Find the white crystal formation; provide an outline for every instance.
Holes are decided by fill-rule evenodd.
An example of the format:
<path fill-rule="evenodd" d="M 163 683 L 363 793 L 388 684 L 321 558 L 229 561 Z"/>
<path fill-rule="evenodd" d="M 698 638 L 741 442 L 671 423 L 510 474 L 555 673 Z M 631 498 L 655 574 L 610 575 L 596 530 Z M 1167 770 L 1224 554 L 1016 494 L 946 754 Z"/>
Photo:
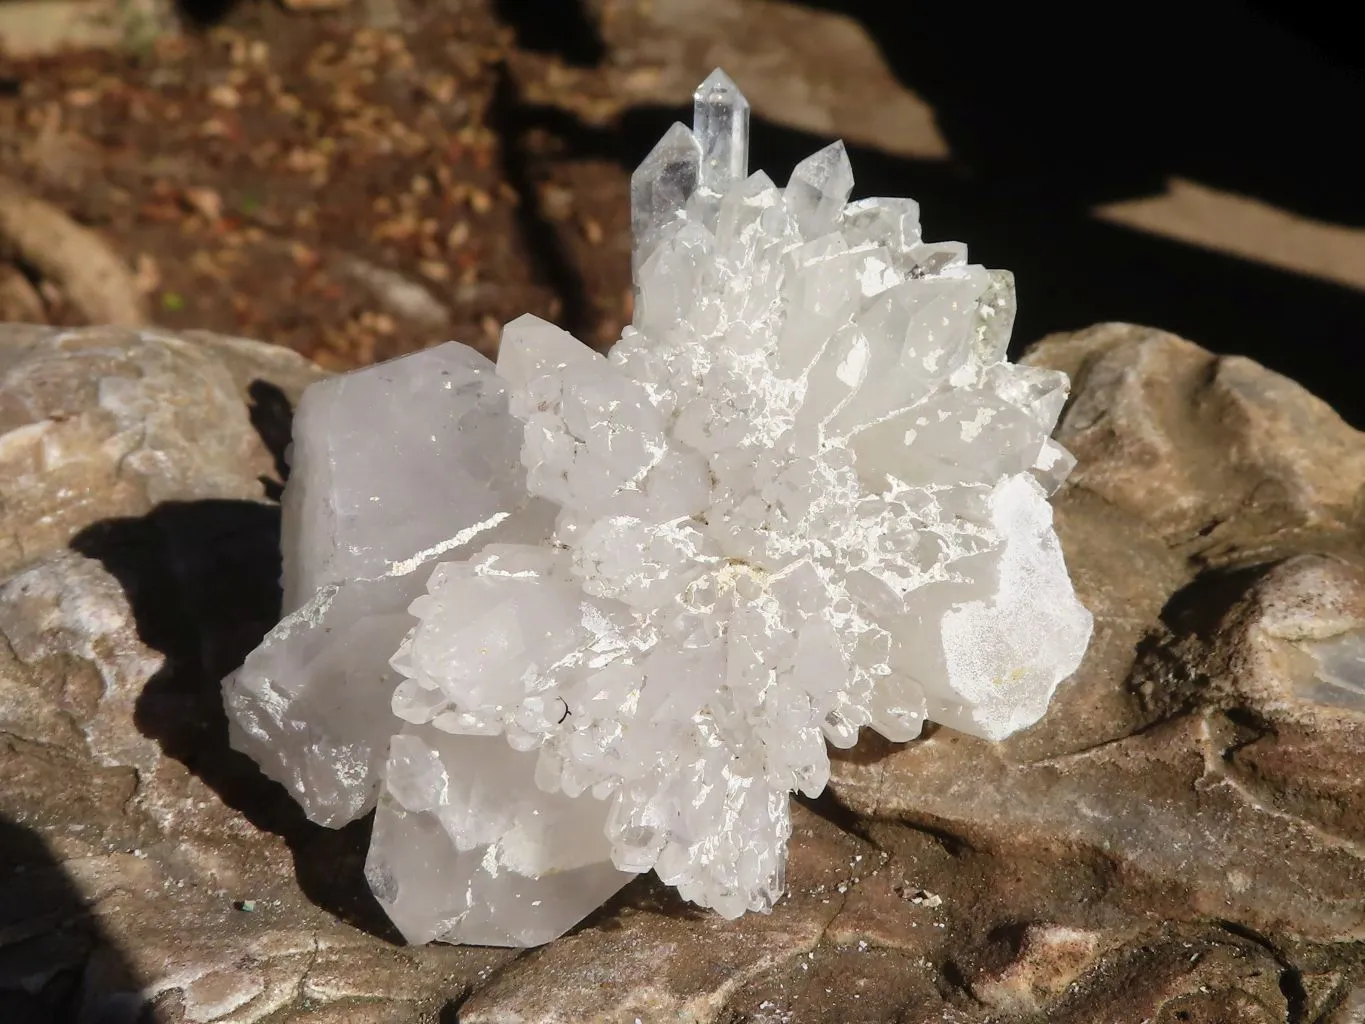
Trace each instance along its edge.
<path fill-rule="evenodd" d="M 253 756 L 265 773 L 285 785 L 314 821 L 338 827 L 373 808 L 392 726 L 388 705 L 396 679 L 388 658 L 409 627 L 405 606 L 421 591 L 437 559 L 491 535 L 535 542 L 543 529 L 545 507 L 527 494 L 518 466 L 518 445 L 501 381 L 472 349 L 452 343 L 360 373 L 336 377 L 308 388 L 295 416 L 291 474 L 283 499 L 284 618 L 224 686 L 233 746 Z M 442 508 L 442 516 L 412 516 L 412 506 L 428 501 Z"/>
<path fill-rule="evenodd" d="M 1005 361 L 1015 302 L 1011 276 L 967 264 L 965 246 L 922 242 L 917 204 L 904 198 L 848 201 L 853 181 L 846 152 L 837 142 L 798 164 L 785 188 L 747 170 L 748 104 L 721 71 L 697 89 L 695 131 L 675 124 L 631 179 L 638 307 L 634 323 L 607 357 L 530 315 L 506 326 L 497 365 L 451 345 L 314 386 L 299 409 L 284 526 L 286 618 L 225 687 L 235 743 L 290 789 L 315 821 L 336 826 L 378 805 L 366 877 L 406 938 L 528 946 L 562 934 L 636 873 L 652 870 L 687 898 L 729 917 L 770 908 L 782 893 L 791 791 L 819 794 L 829 775 L 826 743 L 850 747 L 865 725 L 898 742 L 913 739 L 929 719 L 994 740 L 1034 723 L 1084 652 L 1092 623 L 1069 582 L 1046 499 L 1071 469 L 1071 457 L 1049 438 L 1069 387 L 1065 375 Z"/>
<path fill-rule="evenodd" d="M 694 133 L 700 150 L 699 187 L 722 194 L 735 182 L 747 177 L 750 105 L 727 74 L 718 67 L 694 92 Z"/>
<path fill-rule="evenodd" d="M 418 621 L 392 662 L 405 678 L 393 697 L 399 717 L 457 735 L 501 736 L 534 763 L 540 790 L 604 802 L 612 860 L 623 871 L 654 870 L 685 897 L 730 917 L 771 907 L 782 891 L 791 791 L 819 794 L 829 775 L 826 741 L 847 748 L 866 725 L 899 742 L 916 737 L 927 718 L 994 740 L 1038 721 L 1058 683 L 1075 669 L 1090 637 L 1091 617 L 1074 596 L 1046 500 L 1070 465 L 1050 436 L 1068 389 L 1064 374 L 1005 361 L 1013 301 L 1010 277 L 968 264 L 963 246 L 923 244 L 914 203 L 880 198 L 849 204 L 853 173 L 839 142 L 800 162 L 784 190 L 760 172 L 711 195 L 705 166 L 729 120 L 706 108 L 701 139 L 676 124 L 634 176 L 639 302 L 634 324 L 605 358 L 534 316 L 507 326 L 497 364 L 523 428 L 527 490 L 559 508 L 549 544 L 489 544 L 478 556 L 441 566 L 412 610 Z"/>
<path fill-rule="evenodd" d="M 388 663 L 413 621 L 407 610 L 443 559 L 473 554 L 491 541 L 544 544 L 553 522 L 553 507 L 527 493 L 519 460 L 522 427 L 508 412 L 505 388 L 489 360 L 466 346 L 452 343 L 313 385 L 306 391 L 295 416 L 291 471 L 284 498 L 283 534 L 285 617 L 223 687 L 233 746 L 253 757 L 265 773 L 286 787 L 313 821 L 336 828 L 378 807 L 366 871 L 373 891 L 407 939 L 521 946 L 549 941 L 576 923 L 632 877 L 611 865 L 603 804 L 548 796 L 534 786 L 534 764 L 497 739 L 475 740 L 408 724 L 391 713 L 392 695 L 401 677 Z"/>

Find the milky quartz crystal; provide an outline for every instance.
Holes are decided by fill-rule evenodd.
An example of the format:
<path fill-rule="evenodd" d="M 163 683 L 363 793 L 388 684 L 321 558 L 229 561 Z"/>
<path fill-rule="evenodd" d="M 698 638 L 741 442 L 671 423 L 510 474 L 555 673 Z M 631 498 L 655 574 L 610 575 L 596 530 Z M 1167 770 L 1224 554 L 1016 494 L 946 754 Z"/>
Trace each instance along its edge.
<path fill-rule="evenodd" d="M 653 870 L 688 899 L 728 917 L 770 909 L 782 893 L 791 793 L 820 794 L 830 774 L 826 743 L 849 748 L 866 726 L 897 742 L 915 739 L 927 719 L 995 741 L 1037 721 L 1086 648 L 1092 623 L 1069 582 L 1047 501 L 1073 461 L 1049 436 L 1068 392 L 1065 375 L 1004 360 L 1015 307 L 1011 275 L 968 264 L 964 246 L 921 241 L 917 204 L 904 198 L 848 201 L 854 178 L 840 142 L 799 163 L 785 188 L 747 170 L 748 104 L 719 70 L 697 90 L 695 129 L 674 125 L 632 177 L 637 315 L 607 357 L 531 315 L 507 325 L 495 367 L 453 344 L 315 385 L 301 402 L 284 514 L 286 618 L 224 686 L 236 744 L 291 791 L 314 820 L 336 827 L 378 805 L 366 877 L 406 938 L 526 946 L 561 935 L 637 873 Z"/>

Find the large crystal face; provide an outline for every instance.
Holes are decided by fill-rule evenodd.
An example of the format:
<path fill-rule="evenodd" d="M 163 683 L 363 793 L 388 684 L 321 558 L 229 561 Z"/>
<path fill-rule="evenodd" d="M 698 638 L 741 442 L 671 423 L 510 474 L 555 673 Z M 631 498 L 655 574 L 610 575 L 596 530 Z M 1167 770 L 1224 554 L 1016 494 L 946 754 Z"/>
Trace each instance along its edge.
<path fill-rule="evenodd" d="M 508 411 L 504 385 L 487 359 L 463 345 L 451 343 L 363 371 L 323 381 L 308 388 L 295 416 L 291 473 L 283 501 L 284 618 L 224 686 L 233 746 L 253 756 L 265 773 L 286 786 L 315 822 L 340 826 L 373 808 L 390 739 L 398 725 L 389 708 L 398 676 L 388 661 L 411 624 L 406 607 L 422 591 L 437 560 L 478 550 L 492 538 L 537 543 L 546 537 L 552 510 L 527 493 L 519 464 L 520 428 Z"/>
<path fill-rule="evenodd" d="M 366 876 L 381 903 L 408 939 L 530 945 L 563 933 L 636 873 L 652 870 L 687 898 L 729 917 L 769 909 L 782 893 L 791 793 L 819 794 L 830 774 L 826 743 L 850 747 L 866 726 L 897 742 L 916 738 L 927 719 L 994 740 L 1036 722 L 1087 646 L 1092 621 L 1071 587 L 1046 501 L 1073 463 L 1050 435 L 1068 391 L 1065 375 L 1005 361 L 1015 302 L 1011 275 L 968 264 L 964 245 L 922 242 L 917 204 L 908 199 L 849 200 L 854 178 L 842 143 L 802 160 L 784 188 L 748 168 L 748 103 L 720 71 L 697 89 L 695 131 L 675 124 L 631 178 L 637 296 L 636 319 L 607 357 L 531 315 L 506 326 L 494 377 L 481 357 L 442 349 L 458 380 L 415 356 L 331 382 L 306 397 L 296 428 L 295 474 L 285 495 L 287 617 L 226 687 L 236 742 L 295 794 L 316 821 L 337 825 L 379 802 Z"/>

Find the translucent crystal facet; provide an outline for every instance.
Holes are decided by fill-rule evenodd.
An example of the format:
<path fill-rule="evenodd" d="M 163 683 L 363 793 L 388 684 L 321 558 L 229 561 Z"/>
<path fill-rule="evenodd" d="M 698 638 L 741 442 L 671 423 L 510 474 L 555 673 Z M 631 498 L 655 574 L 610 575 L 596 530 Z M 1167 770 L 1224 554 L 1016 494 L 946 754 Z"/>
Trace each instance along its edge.
<path fill-rule="evenodd" d="M 677 222 L 689 198 L 697 188 L 701 173 L 702 149 L 692 131 L 681 123 L 675 123 L 633 173 L 631 179 L 631 221 L 634 240 L 634 268 L 638 268 L 652 251 L 669 225 Z"/>
<path fill-rule="evenodd" d="M 786 192 L 786 200 L 804 235 L 809 238 L 819 237 L 831 229 L 844 208 L 854 183 L 852 170 L 843 141 L 837 141 L 798 163 L 791 175 Z"/>
<path fill-rule="evenodd" d="M 736 182 L 744 179 L 748 173 L 748 142 L 750 106 L 736 85 L 724 71 L 718 68 L 695 90 L 693 132 L 701 148 L 700 186 L 716 192 L 723 192 Z"/>
<path fill-rule="evenodd" d="M 1069 578 L 1047 504 L 1074 461 L 1050 436 L 1070 386 L 1065 374 L 1006 361 L 1015 300 L 1012 276 L 968 263 L 965 245 L 924 242 L 914 201 L 876 198 L 849 204 L 853 173 L 838 142 L 800 162 L 784 190 L 761 172 L 744 177 L 745 103 L 721 72 L 699 89 L 696 133 L 676 124 L 631 178 L 637 295 L 634 322 L 607 356 L 532 315 L 506 325 L 494 375 L 481 357 L 439 350 L 359 373 L 302 403 L 283 536 L 290 614 L 226 687 L 235 738 L 320 821 L 336 825 L 378 803 L 366 874 L 376 897 L 408 939 L 527 945 L 559 936 L 636 873 L 651 870 L 686 898 L 728 917 L 770 909 L 782 894 L 792 792 L 818 795 L 830 776 L 827 746 L 852 747 L 864 726 L 906 743 L 930 720 L 994 741 L 1036 722 L 1087 646 L 1092 622 Z"/>
<path fill-rule="evenodd" d="M 439 559 L 478 549 L 492 537 L 536 541 L 548 533 L 550 506 L 528 495 L 519 465 L 520 425 L 508 412 L 506 388 L 487 359 L 466 346 L 450 343 L 357 373 L 335 377 L 309 388 L 295 413 L 291 474 L 283 502 L 283 577 L 285 618 L 224 685 L 232 742 L 295 796 L 313 821 L 338 827 L 373 808 L 394 723 L 388 709 L 398 677 L 387 661 L 411 623 L 406 611 Z"/>
<path fill-rule="evenodd" d="M 606 806 L 587 797 L 574 802 L 542 792 L 534 783 L 535 760 L 519 754 L 500 737 L 458 736 L 432 729 L 412 729 L 394 736 L 389 750 L 386 784 L 377 812 L 365 874 L 376 897 L 407 940 L 416 943 L 438 940 L 484 945 L 531 946 L 554 939 L 591 912 L 633 876 L 613 867 L 605 832 Z"/>

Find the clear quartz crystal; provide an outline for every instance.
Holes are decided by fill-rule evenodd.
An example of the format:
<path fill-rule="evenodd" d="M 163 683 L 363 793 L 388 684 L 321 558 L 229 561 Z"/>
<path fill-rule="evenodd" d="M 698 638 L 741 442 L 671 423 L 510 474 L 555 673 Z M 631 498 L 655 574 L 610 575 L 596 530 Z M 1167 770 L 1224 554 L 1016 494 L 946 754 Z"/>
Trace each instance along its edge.
<path fill-rule="evenodd" d="M 693 132 L 701 147 L 700 186 L 720 194 L 747 176 L 750 105 L 729 76 L 717 67 L 694 92 L 694 115 Z"/>
<path fill-rule="evenodd" d="M 631 197 L 631 222 L 634 239 L 633 264 L 636 271 L 653 250 L 669 225 L 677 221 L 690 197 L 697 188 L 701 172 L 702 150 L 694 133 L 682 123 L 674 123 L 632 175 L 630 187 Z"/>
<path fill-rule="evenodd" d="M 265 773 L 287 787 L 314 822 L 339 827 L 374 806 L 393 722 L 387 711 L 398 676 L 387 660 L 411 623 L 405 611 L 440 558 L 476 550 L 493 537 L 537 541 L 548 533 L 549 506 L 529 495 L 519 469 L 520 424 L 508 412 L 506 388 L 488 359 L 466 346 L 450 343 L 351 374 L 336 376 L 308 388 L 295 414 L 291 474 L 282 503 L 284 619 L 223 685 L 232 745 L 253 757 Z"/>
<path fill-rule="evenodd" d="M 290 613 L 225 689 L 236 744 L 288 787 L 317 821 L 337 825 L 378 803 L 366 874 L 376 897 L 408 939 L 530 946 L 564 933 L 636 873 L 652 870 L 684 897 L 728 917 L 771 909 L 782 894 L 792 791 L 816 796 L 830 777 L 827 744 L 850 748 L 866 726 L 897 742 L 913 741 L 928 720 L 995 741 L 1037 721 L 1087 647 L 1092 622 L 1070 583 L 1047 501 L 1075 462 L 1050 436 L 1070 386 L 1065 374 L 1006 361 L 1015 300 L 1012 276 L 970 264 L 963 244 L 923 242 L 917 204 L 907 199 L 848 200 L 854 179 L 840 142 L 800 162 L 784 190 L 761 172 L 746 177 L 748 104 L 720 71 L 698 89 L 696 132 L 675 124 L 631 178 L 637 295 L 634 322 L 606 357 L 532 315 L 506 325 L 496 365 L 448 346 L 320 385 L 300 406 L 283 538 Z M 1353 640 L 1319 653 L 1324 683 L 1355 700 L 1361 644 Z"/>
<path fill-rule="evenodd" d="M 786 194 L 788 205 L 796 217 L 804 236 L 808 238 L 818 237 L 830 229 L 843 210 L 853 187 L 853 174 L 843 141 L 837 141 L 796 164 L 788 184 Z"/>
<path fill-rule="evenodd" d="M 684 896 L 728 916 L 769 909 L 781 893 L 791 792 L 820 793 L 829 775 L 826 743 L 851 747 L 864 725 L 904 743 L 930 719 L 993 740 L 1035 723 L 1088 644 L 1091 622 L 1068 578 L 1046 498 L 1070 469 L 1070 456 L 1049 437 L 1067 393 L 1065 375 L 1004 360 L 1015 308 L 1012 277 L 969 264 L 962 243 L 924 243 L 914 201 L 873 198 L 849 205 L 853 177 L 845 147 L 835 142 L 798 164 L 786 188 L 725 163 L 726 111 L 740 108 L 729 81 L 715 75 L 700 89 L 695 136 L 676 126 L 636 174 L 637 189 L 702 153 L 701 179 L 689 197 L 673 185 L 637 204 L 635 321 L 608 357 L 589 352 L 558 329 L 526 316 L 505 330 L 498 365 L 526 427 L 522 455 L 530 491 L 560 506 L 552 548 L 492 544 L 480 556 L 438 571 L 413 609 L 418 621 L 392 663 L 406 678 L 397 690 L 404 720 L 460 735 L 503 734 L 511 747 L 535 757 L 537 786 L 571 800 L 603 800 L 612 861 L 622 871 L 652 870 Z M 725 97 L 719 112 L 700 101 L 713 91 Z"/>

